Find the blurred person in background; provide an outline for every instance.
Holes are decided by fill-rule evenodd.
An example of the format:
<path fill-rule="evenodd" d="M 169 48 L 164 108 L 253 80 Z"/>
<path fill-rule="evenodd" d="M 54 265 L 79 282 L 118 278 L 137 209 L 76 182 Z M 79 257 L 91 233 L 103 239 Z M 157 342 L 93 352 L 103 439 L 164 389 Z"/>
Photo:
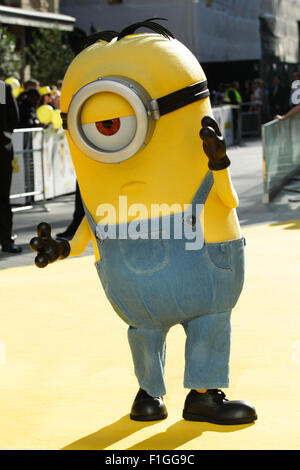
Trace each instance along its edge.
<path fill-rule="evenodd" d="M 19 115 L 17 103 L 10 85 L 0 81 L 0 91 L 1 95 L 0 104 L 0 183 L 0 242 L 3 252 L 18 254 L 22 252 L 22 248 L 14 243 L 12 236 L 12 228 L 13 218 L 10 203 L 10 192 L 12 177 L 12 162 L 13 158 L 12 135 L 13 130 L 19 126 Z"/>
<path fill-rule="evenodd" d="M 253 89 L 251 97 L 251 104 L 249 110 L 253 111 L 258 113 L 261 121 L 263 121 L 264 117 L 264 97 L 263 80 L 259 78 L 257 78 L 253 80 Z"/>
<path fill-rule="evenodd" d="M 239 138 L 238 121 L 239 117 L 240 107 L 242 104 L 242 99 L 241 95 L 239 91 L 240 87 L 240 85 L 238 81 L 234 81 L 232 84 L 227 90 L 225 94 L 224 101 L 225 104 L 230 104 L 232 107 L 233 132 L 233 137 L 235 145 L 239 142 Z"/>
<path fill-rule="evenodd" d="M 273 118 L 274 116 L 284 114 L 284 112 L 286 108 L 286 99 L 284 87 L 281 84 L 280 78 L 278 75 L 274 75 L 271 87 L 269 91 L 269 97 L 270 109 L 271 117 Z"/>
<path fill-rule="evenodd" d="M 248 103 L 250 102 L 252 97 L 253 91 L 252 81 L 249 79 L 245 81 L 244 84 L 242 95 L 242 97 L 244 102 Z"/>
<path fill-rule="evenodd" d="M 32 88 L 25 92 L 22 100 L 18 101 L 20 118 L 19 127 L 21 128 L 25 128 L 38 127 L 40 124 L 39 120 L 37 119 L 36 112 L 40 99 L 40 95 L 36 88 Z"/>
<path fill-rule="evenodd" d="M 51 105 L 52 99 L 53 91 L 50 86 L 43 86 L 39 88 L 39 92 L 40 96 L 39 106 L 46 105 L 48 104 Z"/>
<path fill-rule="evenodd" d="M 62 87 L 63 81 L 64 80 L 58 80 L 57 83 L 57 88 L 60 92 Z"/>
<path fill-rule="evenodd" d="M 17 99 L 18 106 L 19 105 L 23 102 L 22 101 L 27 99 L 27 94 L 28 90 L 33 89 L 39 90 L 39 82 L 36 80 L 34 78 L 23 83 L 21 88 L 22 90 L 18 96 Z"/>
<path fill-rule="evenodd" d="M 225 94 L 224 101 L 224 103 L 227 103 L 235 105 L 239 105 L 242 103 L 242 99 L 241 95 L 239 91 L 240 89 L 240 85 L 238 81 L 234 81 L 231 86 L 229 86 Z"/>
<path fill-rule="evenodd" d="M 55 86 L 52 87 L 51 103 L 48 103 L 55 109 L 60 109 L 60 99 L 61 93 L 59 89 Z"/>
<path fill-rule="evenodd" d="M 26 91 L 33 88 L 38 90 L 40 86 L 39 81 L 34 79 L 31 79 L 23 83 L 23 87 L 24 91 Z"/>
<path fill-rule="evenodd" d="M 253 90 L 251 96 L 251 108 L 254 110 L 260 111 L 263 104 L 263 81 L 258 78 L 253 81 Z"/>
<path fill-rule="evenodd" d="M 250 103 L 252 99 L 253 90 L 252 85 L 252 81 L 248 79 L 244 83 L 243 89 L 241 94 L 243 103 L 245 103 L 245 105 L 243 107 L 243 111 L 248 111 L 250 106 Z"/>

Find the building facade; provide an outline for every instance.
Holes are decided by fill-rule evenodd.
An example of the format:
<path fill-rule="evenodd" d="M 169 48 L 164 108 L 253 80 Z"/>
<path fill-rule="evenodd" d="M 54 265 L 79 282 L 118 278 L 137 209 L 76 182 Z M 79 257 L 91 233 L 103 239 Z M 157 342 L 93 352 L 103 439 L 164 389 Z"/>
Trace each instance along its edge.
<path fill-rule="evenodd" d="M 203 66 L 211 84 L 222 81 L 243 80 L 260 76 L 269 82 L 273 73 L 278 73 L 286 80 L 290 80 L 293 72 L 298 70 L 299 58 L 300 1 L 294 0 L 130 0 L 61 0 L 60 9 L 62 13 L 76 17 L 76 27 L 88 34 L 92 31 L 109 29 L 120 30 L 127 25 L 150 17 L 163 17 L 168 19 L 166 25 L 178 39 L 193 51 Z"/>
<path fill-rule="evenodd" d="M 30 78 L 30 69 L 26 62 L 25 46 L 30 42 L 32 31 L 37 28 L 50 28 L 57 27 L 64 31 L 72 32 L 74 28 L 75 18 L 68 15 L 59 14 L 59 0 L 0 0 L 0 26 L 7 28 L 9 32 L 13 34 L 16 38 L 17 50 L 21 51 L 23 56 L 23 65 L 21 73 L 21 79 L 25 81 Z"/>

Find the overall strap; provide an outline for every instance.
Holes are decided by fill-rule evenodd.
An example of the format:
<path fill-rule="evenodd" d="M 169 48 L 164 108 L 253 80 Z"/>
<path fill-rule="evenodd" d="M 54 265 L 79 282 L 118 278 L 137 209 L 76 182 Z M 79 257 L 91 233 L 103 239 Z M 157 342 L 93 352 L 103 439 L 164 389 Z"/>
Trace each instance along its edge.
<path fill-rule="evenodd" d="M 85 204 L 82 198 L 82 202 L 85 213 L 87 219 L 91 229 L 94 234 L 97 226 L 94 221 Z"/>
<path fill-rule="evenodd" d="M 199 204 L 204 205 L 211 190 L 214 183 L 214 179 L 213 174 L 211 170 L 209 170 L 199 187 L 193 199 L 191 204 L 192 208 L 192 215 L 196 216 L 196 210 L 197 204 Z"/>

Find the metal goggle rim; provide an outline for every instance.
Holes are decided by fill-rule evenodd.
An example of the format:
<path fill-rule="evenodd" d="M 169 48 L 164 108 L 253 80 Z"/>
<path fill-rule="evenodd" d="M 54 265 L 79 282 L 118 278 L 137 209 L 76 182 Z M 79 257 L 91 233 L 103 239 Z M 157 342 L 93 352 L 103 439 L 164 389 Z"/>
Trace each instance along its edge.
<path fill-rule="evenodd" d="M 209 96 L 209 91 L 207 88 L 207 80 L 198 82 L 176 91 L 157 99 L 152 99 L 146 90 L 136 82 L 125 77 L 117 76 L 108 76 L 89 83 L 85 85 L 74 94 L 67 113 L 61 113 L 63 124 L 63 128 L 69 130 L 71 138 L 81 151 L 94 160 L 106 163 L 117 163 L 129 158 L 148 143 L 151 138 L 154 131 L 155 123 L 161 116 L 199 100 L 201 100 Z M 81 110 L 87 99 L 99 92 L 112 92 L 121 96 L 127 100 L 133 108 L 136 116 L 137 126 L 135 135 L 129 144 L 117 151 L 112 152 L 101 150 L 90 142 L 84 134 L 81 125 Z"/>

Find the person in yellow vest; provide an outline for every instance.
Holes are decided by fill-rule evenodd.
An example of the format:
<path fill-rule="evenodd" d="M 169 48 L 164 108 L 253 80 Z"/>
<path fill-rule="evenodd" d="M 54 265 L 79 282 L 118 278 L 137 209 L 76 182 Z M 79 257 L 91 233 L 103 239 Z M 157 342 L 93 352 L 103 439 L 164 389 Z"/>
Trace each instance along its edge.
<path fill-rule="evenodd" d="M 242 98 L 238 90 L 239 90 L 240 87 L 239 82 L 236 81 L 232 83 L 232 84 L 227 90 L 225 94 L 224 101 L 224 103 L 236 106 L 232 109 L 233 125 L 233 133 L 234 143 L 238 143 L 239 138 L 238 131 L 238 123 L 239 109 L 237 106 L 240 106 L 242 103 Z"/>
<path fill-rule="evenodd" d="M 239 82 L 233 82 L 232 84 L 227 90 L 225 94 L 224 101 L 225 103 L 239 105 L 242 103 L 242 98 L 238 90 L 239 90 L 240 87 Z"/>

